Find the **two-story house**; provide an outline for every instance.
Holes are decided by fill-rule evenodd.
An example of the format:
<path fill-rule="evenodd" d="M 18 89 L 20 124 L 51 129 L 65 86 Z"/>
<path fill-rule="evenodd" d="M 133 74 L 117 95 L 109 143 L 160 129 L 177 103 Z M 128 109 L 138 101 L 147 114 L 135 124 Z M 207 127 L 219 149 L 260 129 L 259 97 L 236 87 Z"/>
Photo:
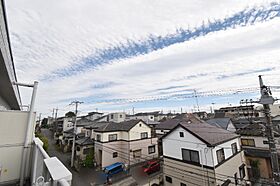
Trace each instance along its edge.
<path fill-rule="evenodd" d="M 247 177 L 246 165 L 244 155 L 239 143 L 239 136 L 236 134 L 208 124 L 204 122 L 192 122 L 182 121 L 173 129 L 162 137 L 163 153 L 163 159 L 164 163 L 163 165 L 164 181 L 166 186 L 177 185 L 185 186 L 194 185 L 206 186 L 211 185 L 237 185 L 245 184 Z"/>
<path fill-rule="evenodd" d="M 267 137 L 266 132 L 266 128 L 264 124 L 260 123 L 256 123 L 248 125 L 247 126 L 237 131 L 238 134 L 241 135 L 241 144 L 242 148 L 244 151 L 246 160 L 248 167 L 248 171 L 250 179 L 253 180 L 260 178 L 268 178 L 266 179 L 272 178 L 272 170 L 270 156 L 269 146 Z M 274 131 L 274 136 L 277 142 L 276 147 L 279 152 L 278 153 L 280 156 L 280 135 L 278 132 Z"/>
<path fill-rule="evenodd" d="M 144 121 L 140 120 L 130 120 L 122 122 L 119 123 L 109 122 L 105 124 L 94 130 L 91 137 L 95 140 L 94 146 L 95 152 L 95 157 L 96 161 L 99 166 L 104 167 L 117 162 L 123 162 L 129 166 L 149 159 L 153 159 L 158 157 L 158 151 L 157 138 L 153 138 L 151 135 L 151 129 Z"/>

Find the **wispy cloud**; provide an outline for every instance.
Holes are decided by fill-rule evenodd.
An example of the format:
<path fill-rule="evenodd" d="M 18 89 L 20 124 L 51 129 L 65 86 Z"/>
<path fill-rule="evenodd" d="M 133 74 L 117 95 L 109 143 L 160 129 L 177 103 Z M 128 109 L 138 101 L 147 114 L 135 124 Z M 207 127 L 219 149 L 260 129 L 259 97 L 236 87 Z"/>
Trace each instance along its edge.
<path fill-rule="evenodd" d="M 131 109 L 133 105 L 137 110 L 162 109 L 171 110 L 195 105 L 193 90 L 197 89 L 201 106 L 207 108 L 215 101 L 217 105 L 228 102 L 235 103 L 247 96 L 255 96 L 256 89 L 244 90 L 246 87 L 258 87 L 257 74 L 261 73 L 265 75 L 275 74 L 275 76 L 264 76 L 265 80 L 275 85 L 279 84 L 280 60 L 280 1 L 243 0 L 237 1 L 206 1 L 162 0 L 152 2 L 148 0 L 135 1 L 125 0 L 119 3 L 113 0 L 103 1 L 86 0 L 82 2 L 62 0 L 58 2 L 54 0 L 45 1 L 41 0 L 29 0 L 24 2 L 19 0 L 12 0 L 7 3 L 8 16 L 11 33 L 12 47 L 18 76 L 20 81 L 32 81 L 36 79 L 40 79 L 37 105 L 39 112 L 47 112 L 49 108 L 65 105 L 64 111 L 71 108 L 67 106 L 71 100 L 78 99 L 86 102 L 80 107 L 84 111 L 88 111 L 98 108 L 102 110 L 116 110 Z M 30 93 L 22 89 L 23 98 L 26 103 L 29 99 Z M 236 94 L 231 89 L 244 88 Z"/>

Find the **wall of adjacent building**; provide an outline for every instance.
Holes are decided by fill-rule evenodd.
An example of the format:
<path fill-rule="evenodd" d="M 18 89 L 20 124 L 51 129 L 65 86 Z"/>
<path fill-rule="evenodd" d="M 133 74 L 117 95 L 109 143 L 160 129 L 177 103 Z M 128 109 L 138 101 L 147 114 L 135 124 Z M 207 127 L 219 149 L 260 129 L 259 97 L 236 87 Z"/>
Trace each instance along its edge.
<path fill-rule="evenodd" d="M 0 111 L 0 166 L 1 170 L 0 179 L 0 185 L 3 183 L 18 181 L 20 176 L 20 168 L 23 149 L 23 145 L 25 140 L 27 125 L 28 112 L 18 111 Z M 33 125 L 30 130 L 28 137 L 29 146 L 28 151 L 29 155 L 26 157 L 31 158 L 30 150 L 31 152 L 31 144 L 33 136 L 35 124 L 35 112 L 33 118 Z M 27 165 L 26 170 L 30 171 L 30 162 L 31 161 L 27 160 Z M 30 176 L 29 174 L 25 176 Z"/>
<path fill-rule="evenodd" d="M 0 96 L 0 110 L 9 110 L 10 108 L 10 107 L 6 101 Z"/>

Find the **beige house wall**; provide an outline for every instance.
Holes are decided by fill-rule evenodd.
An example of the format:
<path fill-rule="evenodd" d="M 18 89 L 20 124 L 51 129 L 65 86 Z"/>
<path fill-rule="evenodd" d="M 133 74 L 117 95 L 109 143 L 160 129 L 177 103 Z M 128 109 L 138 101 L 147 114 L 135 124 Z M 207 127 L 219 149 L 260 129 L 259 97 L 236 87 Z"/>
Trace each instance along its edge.
<path fill-rule="evenodd" d="M 122 162 L 128 165 L 132 165 L 149 159 L 157 158 L 158 156 L 157 138 L 153 138 L 151 139 L 145 139 L 134 141 L 126 142 L 128 141 L 115 141 L 107 143 L 105 143 L 95 142 L 95 157 L 97 164 L 103 167 L 110 165 L 117 162 Z M 141 149 L 141 157 L 139 158 L 134 158 L 133 155 L 133 151 L 138 150 Z M 148 154 L 148 147 L 152 145 L 155 145 L 155 153 Z M 113 158 L 113 154 L 114 152 L 118 152 L 118 157 Z M 102 152 L 102 157 L 100 157 L 100 149 Z"/>
<path fill-rule="evenodd" d="M 212 179 L 215 177 L 214 172 L 214 170 L 209 169 L 194 165 L 189 164 L 182 162 L 166 158 L 164 158 L 163 168 L 164 176 L 163 174 L 164 185 L 167 186 L 180 186 L 181 183 L 184 183 L 189 186 L 198 186 L 196 185 L 205 186 L 215 186 L 215 179 Z M 172 183 L 167 182 L 166 180 L 166 176 L 171 177 L 172 179 Z"/>
<path fill-rule="evenodd" d="M 218 184 L 221 184 L 228 179 L 232 180 L 231 181 L 230 186 L 235 186 L 234 174 L 237 173 L 237 177 L 240 178 L 239 168 L 242 164 L 246 164 L 246 161 L 244 157 L 244 153 L 242 150 L 241 152 L 237 154 L 216 168 L 215 169 L 216 176 L 220 178 L 217 181 Z M 248 181 L 248 177 L 247 168 L 245 165 L 245 175 L 244 179 Z M 233 178 L 227 178 L 224 176 L 221 175 L 226 175 Z M 223 178 L 223 177 L 225 177 L 224 181 Z"/>

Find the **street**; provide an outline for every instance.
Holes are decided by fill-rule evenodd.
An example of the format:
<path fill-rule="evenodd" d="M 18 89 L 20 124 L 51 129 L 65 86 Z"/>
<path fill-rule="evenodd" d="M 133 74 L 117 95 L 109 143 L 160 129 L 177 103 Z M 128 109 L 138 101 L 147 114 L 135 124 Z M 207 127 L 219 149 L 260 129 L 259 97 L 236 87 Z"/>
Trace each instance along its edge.
<path fill-rule="evenodd" d="M 49 141 L 48 154 L 52 157 L 56 157 L 71 171 L 72 175 L 72 186 L 87 186 L 102 185 L 106 182 L 106 178 L 102 171 L 98 170 L 94 168 L 81 167 L 80 171 L 78 172 L 72 168 L 70 166 L 71 153 L 64 153 L 57 149 L 55 142 L 53 138 L 52 133 L 50 130 L 46 129 L 41 129 L 42 134 L 47 137 Z M 114 185 L 119 182 L 121 183 L 116 185 L 126 185 L 120 182 L 125 179 L 132 181 L 128 183 L 133 183 L 132 179 L 133 180 L 137 181 L 137 185 L 150 185 L 153 181 L 154 180 L 158 179 L 160 172 L 155 173 L 148 176 L 143 171 L 141 165 L 139 165 L 131 168 L 129 174 L 123 172 L 113 176 L 112 181 Z"/>

